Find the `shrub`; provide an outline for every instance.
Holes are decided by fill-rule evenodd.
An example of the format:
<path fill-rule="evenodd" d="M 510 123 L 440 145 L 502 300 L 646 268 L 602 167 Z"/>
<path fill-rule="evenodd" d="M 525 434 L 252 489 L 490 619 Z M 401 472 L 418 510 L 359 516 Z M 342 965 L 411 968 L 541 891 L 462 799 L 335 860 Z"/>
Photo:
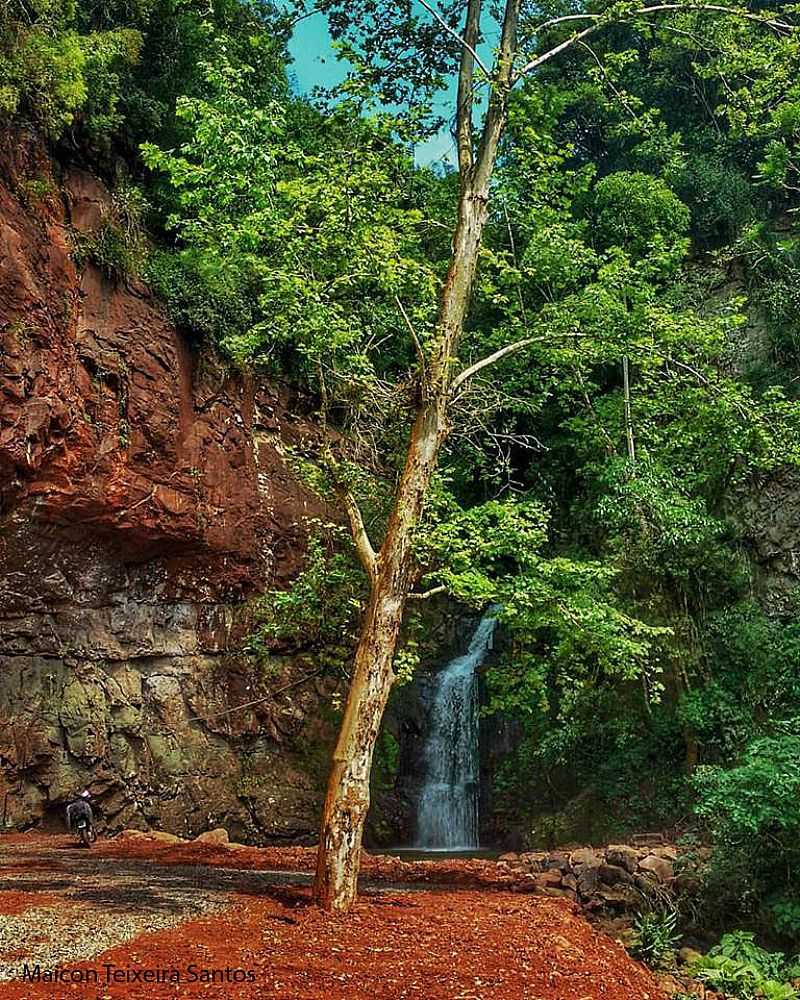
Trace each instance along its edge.
<path fill-rule="evenodd" d="M 250 608 L 255 624 L 244 645 L 245 652 L 255 656 L 265 655 L 275 643 L 299 651 L 313 651 L 317 660 L 333 666 L 344 666 L 349 661 L 357 639 L 357 627 L 364 596 L 364 578 L 351 553 L 334 550 L 331 540 L 326 541 L 317 529 L 308 539 L 305 566 L 288 589 L 267 591 Z M 333 542 L 338 537 L 334 531 Z"/>
<path fill-rule="evenodd" d="M 654 910 L 638 914 L 633 925 L 634 936 L 630 950 L 632 955 L 654 969 L 669 967 L 674 963 L 674 952 L 680 938 L 677 928 L 678 913 L 674 910 Z"/>
<path fill-rule="evenodd" d="M 778 930 L 776 918 L 783 912 L 781 927 L 784 933 L 792 929 L 785 910 L 771 911 L 764 901 L 771 896 L 795 898 L 796 888 L 793 874 L 800 860 L 800 718 L 776 726 L 773 734 L 754 739 L 745 749 L 736 765 L 730 768 L 699 767 L 694 782 L 699 797 L 696 809 L 714 836 L 715 847 L 707 877 L 706 894 L 717 912 L 757 914 Z"/>
<path fill-rule="evenodd" d="M 78 265 L 90 259 L 109 276 L 136 277 L 142 273 L 148 253 L 148 244 L 144 227 L 144 217 L 149 206 L 141 190 L 129 183 L 122 183 L 112 194 L 110 202 L 104 211 L 98 228 L 90 233 L 73 233 L 74 257 Z"/>
<path fill-rule="evenodd" d="M 737 931 L 724 936 L 719 944 L 691 967 L 691 972 L 699 981 L 735 1000 L 796 1000 L 798 993 L 788 981 L 797 971 L 781 952 L 770 952 L 758 946 L 752 933 Z"/>

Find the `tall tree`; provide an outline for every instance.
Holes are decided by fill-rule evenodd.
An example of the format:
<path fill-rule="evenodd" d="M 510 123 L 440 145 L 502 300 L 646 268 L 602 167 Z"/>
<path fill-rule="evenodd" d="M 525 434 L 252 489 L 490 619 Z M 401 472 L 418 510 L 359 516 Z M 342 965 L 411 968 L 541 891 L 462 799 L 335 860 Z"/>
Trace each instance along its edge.
<path fill-rule="evenodd" d="M 608 318 L 596 314 L 614 301 L 620 328 L 634 315 L 653 326 L 656 313 L 632 309 L 633 287 L 683 254 L 681 203 L 650 178 L 621 172 L 597 186 L 597 228 L 618 249 L 633 240 L 627 254 L 612 253 L 601 268 L 608 294 L 589 289 L 584 310 L 544 310 L 531 330 L 520 298 L 519 320 L 494 328 L 486 356 L 465 365 L 460 359 L 487 222 L 497 188 L 494 178 L 515 85 L 573 49 L 570 73 L 584 56 L 596 70 L 599 58 L 587 41 L 604 28 L 621 24 L 632 39 L 662 28 L 663 39 L 672 37 L 665 19 L 682 17 L 676 36 L 698 38 L 724 16 L 729 23 L 786 38 L 793 30 L 789 19 L 710 3 L 614 4 L 601 11 L 547 17 L 515 0 L 496 7 L 483 0 L 449 0 L 446 5 L 325 0 L 315 8 L 327 14 L 333 33 L 354 69 L 326 117 L 270 94 L 254 104 L 249 94 L 252 69 L 231 65 L 223 38 L 206 68 L 208 96 L 179 102 L 178 113 L 191 135 L 178 154 L 146 147 L 146 162 L 168 172 L 178 197 L 174 222 L 184 243 L 183 258 L 199 277 L 192 289 L 222 289 L 222 341 L 231 353 L 274 358 L 276 348 L 296 349 L 320 393 L 323 414 L 350 410 L 356 443 L 388 433 L 403 437 L 401 467 L 379 542 L 359 504 L 351 464 L 332 445 L 325 456 L 368 581 L 368 595 L 322 817 L 316 883 L 316 899 L 327 909 L 346 912 L 355 897 L 374 746 L 395 674 L 393 664 L 407 600 L 419 578 L 415 546 L 443 446 L 463 416 L 462 398 L 471 379 L 530 346 L 577 340 L 582 323 L 598 337 Z M 417 171 L 397 138 L 411 138 L 424 105 L 452 68 L 457 74 L 453 127 L 458 159 L 456 177 L 436 185 L 434 219 L 418 208 L 429 176 Z M 226 321 L 236 288 L 256 287 L 260 318 L 242 332 Z M 536 188 L 541 173 L 559 169 L 564 158 L 533 149 L 525 182 Z M 362 420 L 393 408 L 391 427 Z M 731 31 L 732 47 L 746 48 L 746 32 Z M 376 366 L 367 359 L 374 344 L 386 344 Z M 454 211 L 441 211 L 441 199 L 455 190 Z M 495 32 L 498 42 L 489 62 L 481 56 Z M 525 268 L 535 271 L 535 247 L 527 246 Z M 367 114 L 369 95 L 379 95 L 379 111 Z M 390 115 L 386 104 L 412 109 L 405 115 Z M 540 256 L 553 249 L 541 243 Z"/>
<path fill-rule="evenodd" d="M 530 337 L 508 343 L 477 362 L 459 370 L 458 351 L 467 315 L 492 194 L 491 182 L 508 116 L 510 94 L 516 82 L 575 45 L 585 45 L 587 39 L 609 24 L 624 22 L 639 24 L 653 16 L 688 10 L 730 15 L 757 22 L 780 34 L 791 31 L 791 23 L 784 18 L 718 5 L 671 3 L 649 5 L 615 4 L 600 13 L 575 13 L 536 23 L 535 17 L 524 16 L 522 0 L 507 0 L 500 10 L 492 11 L 480 0 L 449 6 L 448 17 L 426 0 L 419 0 L 441 28 L 460 48 L 455 115 L 459 186 L 456 219 L 448 268 L 440 293 L 435 330 L 420 361 L 416 410 L 410 431 L 404 467 L 398 483 L 383 541 L 376 552 L 352 494 L 344 492 L 355 544 L 371 584 L 354 663 L 352 679 L 333 760 L 322 817 L 315 887 L 316 900 L 327 910 L 347 911 L 356 895 L 362 833 L 370 801 L 369 784 L 373 752 L 394 676 L 392 665 L 407 599 L 413 582 L 413 541 L 443 444 L 451 429 L 451 405 L 469 378 L 531 343 Z M 496 16 L 500 39 L 489 66 L 479 56 L 483 26 Z M 474 95 L 477 82 L 487 84 L 489 92 L 483 113 Z M 566 26 L 571 32 L 548 47 L 540 42 Z M 523 55 L 521 41 L 539 48 L 537 54 Z M 381 12 L 368 4 L 371 16 L 380 25 Z M 460 14 L 462 23 L 458 29 L 453 25 Z"/>

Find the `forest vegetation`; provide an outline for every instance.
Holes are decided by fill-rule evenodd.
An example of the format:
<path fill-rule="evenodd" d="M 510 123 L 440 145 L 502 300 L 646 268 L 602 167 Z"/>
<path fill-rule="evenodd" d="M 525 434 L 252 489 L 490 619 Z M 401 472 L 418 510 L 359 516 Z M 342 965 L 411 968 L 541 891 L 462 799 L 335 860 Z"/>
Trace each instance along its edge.
<path fill-rule="evenodd" d="M 759 2 L 723 11 L 683 2 L 645 13 L 633 3 L 521 4 L 511 63 L 499 34 L 512 9 L 450 4 L 319 3 L 348 71 L 342 86 L 309 96 L 296 93 L 287 46 L 299 10 L 230 0 L 6 0 L 0 28 L 0 114 L 6 127 L 39 131 L 59 156 L 89 162 L 112 186 L 113 205 L 96 236 L 75 239 L 75 259 L 92 259 L 111 275 L 144 277 L 182 328 L 217 345 L 233 366 L 290 382 L 311 398 L 325 432 L 315 452 L 293 456 L 300 475 L 350 510 L 352 526 L 311 524 L 307 568 L 292 588 L 259 599 L 250 652 L 278 638 L 312 644 L 334 672 L 362 663 L 369 696 L 342 731 L 339 793 L 359 735 L 359 805 L 344 821 L 333 783 L 326 813 L 332 829 L 352 824 L 338 860 L 357 854 L 380 715 L 393 683 L 414 668 L 427 593 L 442 593 L 477 610 L 494 603 L 510 641 L 502 662 L 489 672 L 489 710 L 518 720 L 526 735 L 499 779 L 509 810 L 524 814 L 537 775 L 560 769 L 613 808 L 628 827 L 676 824 L 715 845 L 703 884 L 708 917 L 794 943 L 800 939 L 800 625 L 797 592 L 763 593 L 749 542 L 759 483 L 792 475 L 800 460 L 800 70 L 794 8 Z M 414 150 L 440 131 L 455 130 L 451 158 L 420 164 Z M 329 905 L 345 909 L 353 872 L 336 884 L 322 866 L 320 880 Z M 474 274 L 453 268 L 459 233 L 474 239 Z M 409 440 L 433 418 L 436 442 L 409 459 Z M 461 69 L 456 104 L 442 112 L 441 87 Z"/>

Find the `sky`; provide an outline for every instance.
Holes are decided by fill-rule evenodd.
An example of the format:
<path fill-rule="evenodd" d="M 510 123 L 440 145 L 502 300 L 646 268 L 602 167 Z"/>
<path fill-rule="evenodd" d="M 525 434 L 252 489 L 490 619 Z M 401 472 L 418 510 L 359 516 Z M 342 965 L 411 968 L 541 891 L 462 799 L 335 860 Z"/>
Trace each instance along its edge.
<path fill-rule="evenodd" d="M 330 86 L 342 81 L 346 74 L 346 67 L 338 61 L 332 48 L 326 20 L 323 15 L 315 14 L 299 22 L 289 47 L 294 61 L 290 68 L 290 75 L 294 80 L 299 93 L 308 93 L 316 86 Z M 455 164 L 456 150 L 452 135 L 446 129 L 415 149 L 417 164 L 425 165 L 437 162 Z M 443 112 L 447 116 L 454 100 L 455 79 L 450 89 L 441 95 Z"/>

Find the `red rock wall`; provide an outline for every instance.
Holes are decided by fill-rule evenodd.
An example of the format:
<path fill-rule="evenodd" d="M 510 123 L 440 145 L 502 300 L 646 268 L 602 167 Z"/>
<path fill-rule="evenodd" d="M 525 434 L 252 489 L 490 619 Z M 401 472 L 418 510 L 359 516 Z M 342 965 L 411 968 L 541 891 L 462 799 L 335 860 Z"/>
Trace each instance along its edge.
<path fill-rule="evenodd" d="M 225 820 L 243 835 L 292 835 L 314 829 L 320 782 L 303 768 L 309 744 L 330 738 L 317 719 L 322 689 L 305 683 L 287 697 L 205 723 L 190 720 L 225 710 L 302 674 L 302 666 L 276 657 L 273 679 L 226 659 L 240 604 L 259 590 L 291 579 L 303 561 L 306 516 L 323 516 L 318 502 L 294 477 L 283 456 L 316 432 L 311 423 L 293 414 L 290 393 L 233 374 L 210 349 L 196 349 L 172 326 L 146 287 L 136 281 L 111 278 L 91 264 L 77 270 L 71 256 L 71 230 L 88 233 L 99 225 L 109 196 L 101 183 L 83 169 L 57 169 L 32 135 L 5 135 L 0 153 L 0 824 L 20 826 L 52 818 L 75 786 L 91 782 L 110 825 L 157 824 L 182 834 Z"/>

